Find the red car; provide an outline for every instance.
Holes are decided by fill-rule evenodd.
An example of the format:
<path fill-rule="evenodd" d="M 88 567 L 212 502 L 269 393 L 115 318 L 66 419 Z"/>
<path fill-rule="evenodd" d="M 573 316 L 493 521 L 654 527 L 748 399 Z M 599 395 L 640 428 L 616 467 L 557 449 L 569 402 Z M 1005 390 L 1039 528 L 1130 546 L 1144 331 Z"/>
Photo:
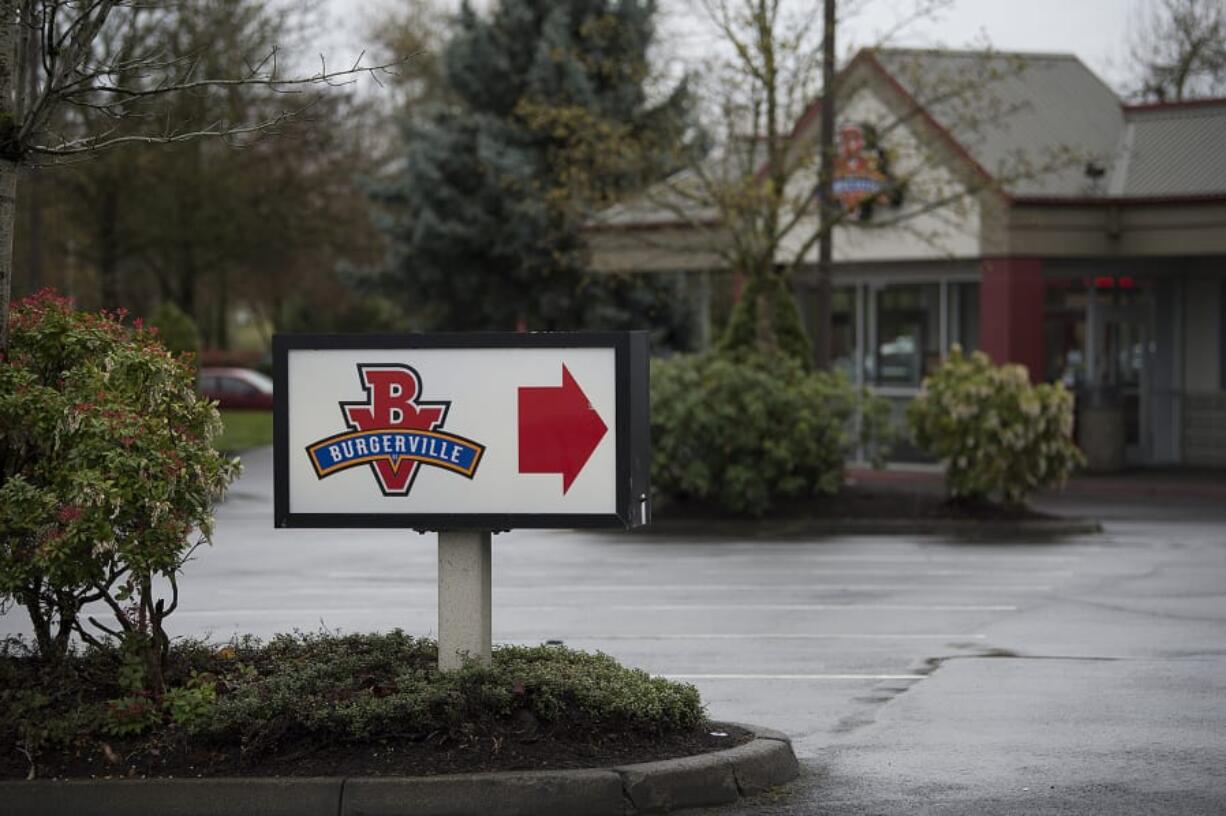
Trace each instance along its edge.
<path fill-rule="evenodd" d="M 258 371 L 234 367 L 201 368 L 199 379 L 201 394 L 207 398 L 218 402 L 218 408 L 225 410 L 271 410 L 273 406 L 273 380 Z"/>

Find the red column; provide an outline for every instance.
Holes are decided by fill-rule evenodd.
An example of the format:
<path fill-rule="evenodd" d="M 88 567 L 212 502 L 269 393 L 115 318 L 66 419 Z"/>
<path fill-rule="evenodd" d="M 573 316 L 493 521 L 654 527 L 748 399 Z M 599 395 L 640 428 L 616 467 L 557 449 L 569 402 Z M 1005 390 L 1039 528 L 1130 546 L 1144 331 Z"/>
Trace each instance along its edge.
<path fill-rule="evenodd" d="M 1042 260 L 1035 258 L 991 258 L 983 261 L 980 289 L 980 347 L 997 363 L 1019 363 L 1028 367 L 1032 381 L 1040 381 L 1044 375 L 1043 336 L 1044 281 L 1042 274 Z"/>

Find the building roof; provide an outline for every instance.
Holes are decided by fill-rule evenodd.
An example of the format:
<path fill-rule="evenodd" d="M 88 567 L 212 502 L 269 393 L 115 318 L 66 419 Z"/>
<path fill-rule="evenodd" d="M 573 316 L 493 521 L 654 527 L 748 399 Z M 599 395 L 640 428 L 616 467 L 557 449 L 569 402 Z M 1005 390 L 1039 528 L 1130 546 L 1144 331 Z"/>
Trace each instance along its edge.
<path fill-rule="evenodd" d="M 1220 196 L 1226 193 L 1226 100 L 1218 99 L 1187 103 L 1158 104 L 1125 108 L 1125 121 L 1108 191 L 1109 195 L 1130 198 L 1186 196 Z"/>
<path fill-rule="evenodd" d="M 1084 161 L 1069 162 L 1070 152 L 1109 167 L 1125 120 L 1119 97 L 1074 55 L 931 50 L 883 49 L 872 53 L 888 77 L 929 113 L 984 171 L 1001 182 L 1008 194 L 1020 196 L 1086 195 L 1091 182 L 1086 178 Z M 1062 164 L 1057 172 L 1038 172 L 1039 167 Z"/>
<path fill-rule="evenodd" d="M 862 50 L 843 71 L 844 78 L 867 65 L 874 77 L 903 94 L 977 172 L 997 182 L 1010 199 L 1039 203 L 1107 203 L 1112 201 L 1177 200 L 1226 197 L 1226 99 L 1186 103 L 1128 106 L 1096 75 L 1073 54 L 991 52 L 920 49 Z M 693 187 L 694 195 L 642 195 L 604 211 L 589 225 L 596 228 L 637 228 L 717 221 L 716 209 L 699 203 L 697 179 L 685 179 L 690 170 L 671 180 L 676 188 Z M 818 100 L 798 120 L 793 136 L 816 138 Z M 1087 176 L 1087 161 L 1103 169 L 1100 179 Z M 728 163 L 711 160 L 705 171 L 717 174 Z M 1037 173 L 1032 169 L 1049 164 L 1052 169 Z"/>

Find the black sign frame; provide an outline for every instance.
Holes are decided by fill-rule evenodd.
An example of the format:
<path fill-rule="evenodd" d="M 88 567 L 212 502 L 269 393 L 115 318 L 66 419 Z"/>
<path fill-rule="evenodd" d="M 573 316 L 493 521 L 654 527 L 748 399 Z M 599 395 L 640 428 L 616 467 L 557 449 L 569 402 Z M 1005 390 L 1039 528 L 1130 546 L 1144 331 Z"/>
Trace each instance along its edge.
<path fill-rule="evenodd" d="M 647 525 L 651 518 L 650 469 L 651 455 L 649 377 L 650 339 L 647 331 L 615 332 L 338 334 L 277 334 L 272 341 L 274 392 L 274 524 L 277 528 L 393 528 L 425 531 L 581 528 L 633 528 Z M 612 348 L 615 353 L 616 420 L 616 512 L 599 514 L 541 513 L 307 513 L 290 511 L 289 481 L 290 451 L 289 444 L 288 361 L 291 350 L 364 350 L 483 349 L 559 349 Z"/>

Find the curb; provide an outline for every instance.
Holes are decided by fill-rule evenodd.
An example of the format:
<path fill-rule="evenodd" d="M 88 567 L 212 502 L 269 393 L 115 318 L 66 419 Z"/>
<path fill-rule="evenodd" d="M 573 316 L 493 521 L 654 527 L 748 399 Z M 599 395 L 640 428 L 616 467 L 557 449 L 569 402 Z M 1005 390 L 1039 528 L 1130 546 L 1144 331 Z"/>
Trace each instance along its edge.
<path fill-rule="evenodd" d="M 0 798 L 8 812 L 31 816 L 138 816 L 157 813 L 161 816 L 412 816 L 629 816 L 728 803 L 791 781 L 800 771 L 789 740 L 782 732 L 738 723 L 756 738 L 736 748 L 688 757 L 600 769 L 465 774 L 418 777 L 162 779 L 134 780 L 0 781 Z"/>
<path fill-rule="evenodd" d="M 943 535 L 1001 540 L 1011 540 L 1033 537 L 1050 538 L 1097 534 L 1104 532 L 1101 523 L 1097 519 L 1078 518 L 1029 519 L 1010 521 L 988 521 L 953 519 L 802 519 L 745 521 L 739 520 L 722 520 L 715 524 L 709 520 L 663 519 L 655 518 L 649 526 L 631 531 L 631 535 L 646 537 L 685 537 L 700 536 L 718 538 L 768 539 L 844 535 Z"/>

